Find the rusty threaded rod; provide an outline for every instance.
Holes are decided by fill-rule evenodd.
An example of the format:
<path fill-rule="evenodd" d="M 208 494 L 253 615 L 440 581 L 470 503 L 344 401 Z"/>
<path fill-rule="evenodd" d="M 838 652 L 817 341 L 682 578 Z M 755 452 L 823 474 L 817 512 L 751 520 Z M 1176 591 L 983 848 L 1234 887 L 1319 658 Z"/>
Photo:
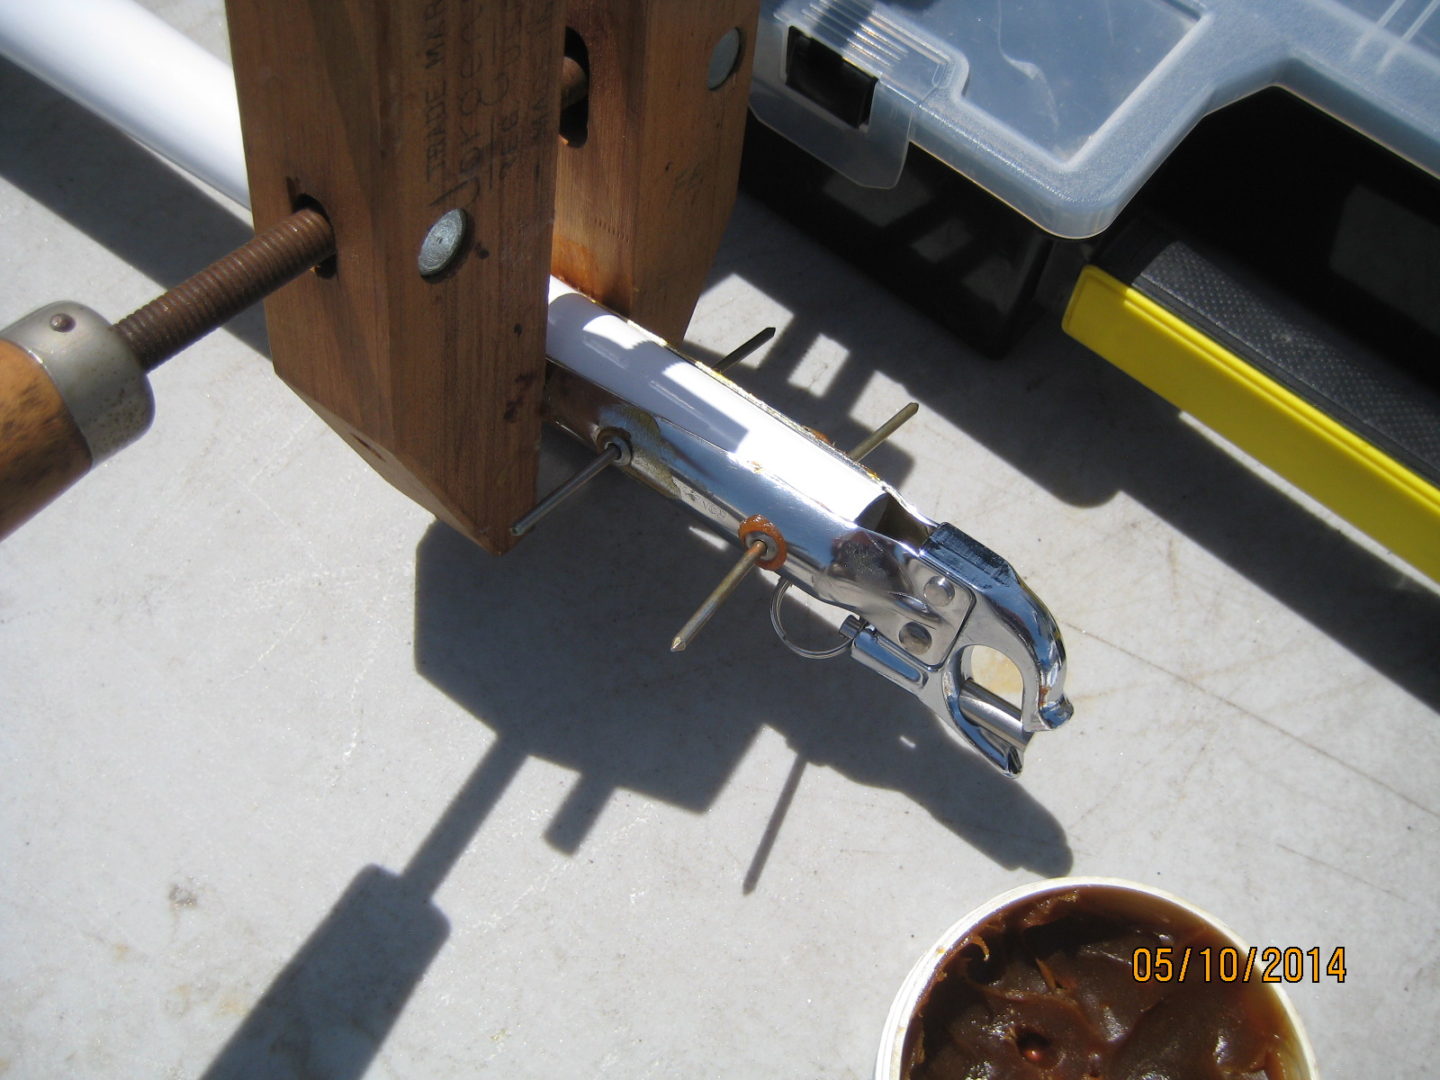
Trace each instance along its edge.
<path fill-rule="evenodd" d="M 301 209 L 113 325 L 147 372 L 215 329 L 246 308 L 334 254 L 334 235 L 328 219 L 313 209 Z"/>
<path fill-rule="evenodd" d="M 246 308 L 334 254 L 334 235 L 327 218 L 313 209 L 301 209 L 123 319 L 113 325 L 147 372 L 215 329 Z M 562 71 L 562 105 L 571 106 L 588 94 L 588 75 L 575 59 L 565 56 Z"/>

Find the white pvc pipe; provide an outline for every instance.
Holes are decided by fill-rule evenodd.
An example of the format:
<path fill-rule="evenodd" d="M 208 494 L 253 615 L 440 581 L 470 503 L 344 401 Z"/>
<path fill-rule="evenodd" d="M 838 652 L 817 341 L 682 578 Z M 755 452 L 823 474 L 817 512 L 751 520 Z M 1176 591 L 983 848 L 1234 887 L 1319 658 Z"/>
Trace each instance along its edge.
<path fill-rule="evenodd" d="M 826 446 L 716 372 L 682 357 L 649 331 L 604 308 L 552 276 L 549 293 L 547 353 L 553 360 L 657 420 L 664 420 L 715 448 L 717 455 L 734 455 L 746 473 L 730 480 L 734 495 L 752 476 L 765 504 L 776 502 L 772 492 L 785 486 L 824 506 L 842 520 L 856 522 L 886 490 L 883 484 L 840 452 Z M 818 554 L 826 566 L 831 555 L 828 549 Z"/>
<path fill-rule="evenodd" d="M 249 194 L 237 99 L 231 67 L 132 0 L 0 0 L 0 53 L 153 150 L 236 201 L 248 206 Z"/>

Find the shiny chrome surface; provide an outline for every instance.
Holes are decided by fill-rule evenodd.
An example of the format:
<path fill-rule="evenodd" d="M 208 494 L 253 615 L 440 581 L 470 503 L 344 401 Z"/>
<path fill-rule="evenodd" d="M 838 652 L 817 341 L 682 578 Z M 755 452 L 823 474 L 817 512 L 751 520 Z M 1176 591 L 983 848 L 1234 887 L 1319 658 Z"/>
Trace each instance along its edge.
<path fill-rule="evenodd" d="M 1023 763 L 1023 752 L 1033 733 L 1058 727 L 1070 718 L 1073 708 L 1063 692 L 1065 656 L 1062 640 L 1053 616 L 1006 561 L 950 524 L 940 524 L 922 550 L 922 555 L 943 572 L 936 578 L 958 588 L 956 601 L 968 592 L 968 613 L 960 636 L 940 663 L 927 664 L 864 621 L 851 617 L 841 628 L 852 640 L 851 657 L 917 696 L 938 716 L 949 721 L 989 760 L 1008 775 L 1017 775 Z M 972 647 L 987 646 L 1005 655 L 1020 671 L 1023 689 L 1018 708 L 976 682 L 971 664 Z M 932 593 L 940 591 L 933 580 L 927 583 Z"/>
<path fill-rule="evenodd" d="M 875 474 L 741 389 L 715 370 L 692 362 L 640 327 L 552 281 L 547 350 L 554 365 L 547 393 L 552 418 L 590 446 L 618 432 L 632 448 L 624 471 L 685 506 L 739 545 L 741 524 L 760 514 L 782 534 L 786 556 L 776 572 L 817 599 L 853 613 L 843 628 L 852 658 L 919 697 L 941 720 L 1009 776 L 1018 773 L 1031 734 L 1059 726 L 1072 712 L 1063 692 L 1064 652 L 1055 619 L 1003 559 L 956 528 L 921 516 Z M 1007 703 L 975 681 L 968 654 L 974 646 L 992 647 L 1010 659 L 1022 673 L 1023 691 L 1019 704 Z"/>

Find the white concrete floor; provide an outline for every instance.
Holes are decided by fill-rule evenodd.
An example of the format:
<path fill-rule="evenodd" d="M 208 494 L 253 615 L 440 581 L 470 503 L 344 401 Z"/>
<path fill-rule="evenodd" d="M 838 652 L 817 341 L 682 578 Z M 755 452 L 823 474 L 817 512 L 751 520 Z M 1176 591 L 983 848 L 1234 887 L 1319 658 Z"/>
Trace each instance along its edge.
<path fill-rule="evenodd" d="M 743 198 L 688 339 L 709 356 L 774 323 L 781 334 L 738 378 L 777 407 L 850 443 L 913 395 L 924 411 L 870 460 L 920 507 L 969 531 L 1012 561 L 1061 620 L 1070 653 L 1074 722 L 1033 742 L 1024 778 L 1008 783 L 944 737 L 917 703 L 848 661 L 805 664 L 770 636 L 762 581 L 751 581 L 688 653 L 669 655 L 667 641 L 730 558 L 642 488 L 612 474 L 503 560 L 475 551 L 375 477 L 270 371 L 257 312 L 157 372 L 155 428 L 0 547 L 0 1074 L 11 1076 L 867 1076 L 889 1000 L 918 952 L 963 911 L 1016 883 L 1065 873 L 1117 875 L 1169 889 L 1214 912 L 1254 944 L 1345 949 L 1348 978 L 1290 988 L 1326 1076 L 1433 1076 L 1440 955 L 1440 597 L 1434 587 L 1237 457 L 1149 392 L 1046 327 L 1003 364 L 985 361 Z M 25 75 L 0 67 L 0 322 L 55 299 L 76 298 L 116 318 L 244 238 L 244 220 Z M 152 4 L 218 52 L 225 48 L 218 2 Z M 558 438 L 546 445 L 548 479 L 576 466 L 583 454 Z M 636 559 L 635 520 L 647 521 L 645 558 Z"/>

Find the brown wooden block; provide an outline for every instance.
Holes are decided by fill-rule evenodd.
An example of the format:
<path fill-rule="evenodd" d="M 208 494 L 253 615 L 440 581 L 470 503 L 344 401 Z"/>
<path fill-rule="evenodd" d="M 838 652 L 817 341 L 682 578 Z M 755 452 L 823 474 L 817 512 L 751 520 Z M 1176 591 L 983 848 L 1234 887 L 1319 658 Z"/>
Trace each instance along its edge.
<path fill-rule="evenodd" d="M 232 44 L 257 230 L 314 201 L 334 226 L 337 254 L 333 267 L 307 276 L 266 301 L 271 348 L 278 374 L 392 483 L 494 553 L 512 544 L 508 526 L 533 505 L 544 374 L 545 298 L 550 247 L 563 37 L 562 6 L 553 0 L 228 0 Z M 463 209 L 470 224 L 457 264 L 433 278 L 422 278 L 416 264 L 422 241 L 441 213 Z"/>
<path fill-rule="evenodd" d="M 562 146 L 558 170 L 554 272 L 581 291 L 672 341 L 682 337 L 717 250 L 735 198 L 752 63 L 758 0 L 571 0 L 566 22 L 584 43 L 589 72 L 588 120 L 583 144 Z M 733 69 L 717 89 L 709 88 L 710 61 L 716 44 L 731 30 L 739 30 L 740 46 Z"/>

